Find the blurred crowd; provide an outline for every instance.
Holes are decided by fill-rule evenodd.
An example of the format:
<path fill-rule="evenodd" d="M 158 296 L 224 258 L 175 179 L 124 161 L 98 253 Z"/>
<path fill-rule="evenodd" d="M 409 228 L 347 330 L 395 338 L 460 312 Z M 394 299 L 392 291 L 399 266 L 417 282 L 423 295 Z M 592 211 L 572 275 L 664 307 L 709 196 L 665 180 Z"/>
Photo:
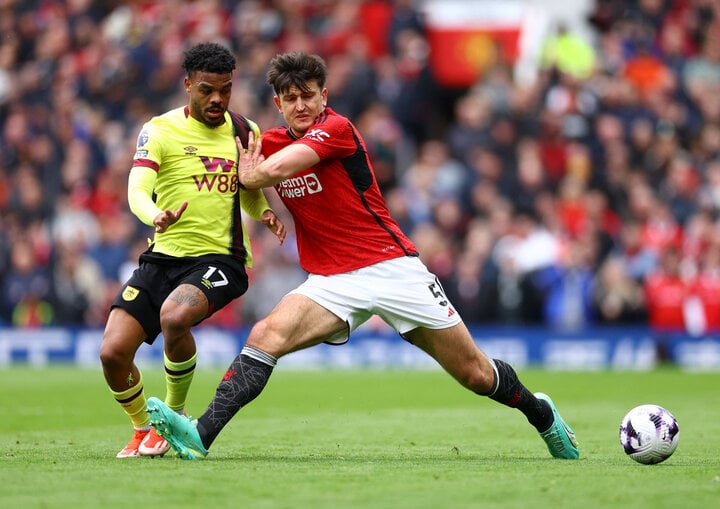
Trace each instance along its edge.
<path fill-rule="evenodd" d="M 467 322 L 486 324 L 538 324 L 567 329 L 603 324 L 648 324 L 657 330 L 720 331 L 720 8 L 714 0 L 597 0 L 588 18 L 594 38 L 587 41 L 567 26 L 555 25 L 544 40 L 535 79 L 517 78 L 511 63 L 498 59 L 469 87 L 449 89 L 438 84 L 428 63 L 430 48 L 419 0 L 308 0 L 180 1 L 0 0 L 0 324 L 7 326 L 103 326 L 112 298 L 134 267 L 152 232 L 129 213 L 126 197 L 128 175 L 140 126 L 150 117 L 186 103 L 181 65 L 185 48 L 210 39 L 230 46 L 239 59 L 231 107 L 270 129 L 281 121 L 264 78 L 268 61 L 278 52 L 301 49 L 321 54 L 329 65 L 329 106 L 353 119 L 364 136 L 388 205 Z M 255 261 L 248 293 L 209 321 L 224 328 L 245 325 L 267 312 L 285 292 L 303 280 L 292 238 L 283 246 L 249 219 Z M 292 224 L 271 190 L 267 196 L 292 230 Z"/>

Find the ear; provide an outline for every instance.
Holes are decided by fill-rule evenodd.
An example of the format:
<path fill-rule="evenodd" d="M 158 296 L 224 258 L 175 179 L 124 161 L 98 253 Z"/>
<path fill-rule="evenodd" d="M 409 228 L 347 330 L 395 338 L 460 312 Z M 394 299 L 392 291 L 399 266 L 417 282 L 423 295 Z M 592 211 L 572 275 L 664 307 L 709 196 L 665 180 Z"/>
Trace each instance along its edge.
<path fill-rule="evenodd" d="M 184 83 L 185 89 L 187 93 L 190 93 L 191 82 L 189 78 L 186 76 L 184 79 Z"/>
<path fill-rule="evenodd" d="M 282 109 L 279 97 L 278 96 L 274 96 L 273 99 L 273 101 L 276 106 L 281 114 L 282 114 Z"/>

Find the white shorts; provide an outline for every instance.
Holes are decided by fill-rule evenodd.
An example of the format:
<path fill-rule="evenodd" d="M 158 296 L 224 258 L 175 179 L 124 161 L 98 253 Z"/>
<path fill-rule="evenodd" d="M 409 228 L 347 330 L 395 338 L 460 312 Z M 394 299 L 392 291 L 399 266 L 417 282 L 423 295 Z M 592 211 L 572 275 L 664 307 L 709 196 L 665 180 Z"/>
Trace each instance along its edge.
<path fill-rule="evenodd" d="M 325 276 L 311 274 L 304 283 L 289 293 L 304 295 L 330 311 L 348 324 L 348 330 L 337 334 L 326 341 L 333 344 L 341 344 L 347 342 L 349 333 L 376 314 L 401 335 L 419 327 L 434 329 L 448 328 L 459 323 L 461 318 L 447 298 L 438 280 L 417 257 L 400 257 L 342 274 Z"/>

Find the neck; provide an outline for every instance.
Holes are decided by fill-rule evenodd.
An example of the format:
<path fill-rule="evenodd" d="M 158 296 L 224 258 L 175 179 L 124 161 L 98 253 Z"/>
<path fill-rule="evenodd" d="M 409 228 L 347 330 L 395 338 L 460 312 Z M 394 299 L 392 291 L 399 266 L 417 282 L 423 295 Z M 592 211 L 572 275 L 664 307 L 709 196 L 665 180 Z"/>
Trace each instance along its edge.
<path fill-rule="evenodd" d="M 288 130 L 292 137 L 296 139 L 299 139 L 303 137 L 307 131 L 299 132 L 298 132 L 291 128 L 288 129 Z"/>

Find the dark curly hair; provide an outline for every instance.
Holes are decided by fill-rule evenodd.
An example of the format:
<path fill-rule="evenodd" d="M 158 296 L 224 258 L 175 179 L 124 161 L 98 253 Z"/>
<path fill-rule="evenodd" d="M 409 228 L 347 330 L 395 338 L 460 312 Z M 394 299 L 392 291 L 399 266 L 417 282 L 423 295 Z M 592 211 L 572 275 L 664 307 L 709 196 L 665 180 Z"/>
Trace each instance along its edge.
<path fill-rule="evenodd" d="M 236 62 L 235 58 L 227 48 L 219 44 L 210 42 L 198 44 L 192 47 L 185 52 L 182 67 L 187 73 L 190 76 L 198 71 L 220 74 L 231 73 L 236 67 Z"/>
<path fill-rule="evenodd" d="M 315 80 L 321 89 L 324 87 L 327 75 L 327 70 L 325 62 L 320 56 L 313 54 L 309 54 L 302 51 L 296 51 L 278 55 L 270 61 L 270 68 L 266 76 L 268 84 L 272 86 L 276 94 L 280 94 L 288 90 L 293 86 L 304 92 L 308 91 L 308 82 Z"/>

